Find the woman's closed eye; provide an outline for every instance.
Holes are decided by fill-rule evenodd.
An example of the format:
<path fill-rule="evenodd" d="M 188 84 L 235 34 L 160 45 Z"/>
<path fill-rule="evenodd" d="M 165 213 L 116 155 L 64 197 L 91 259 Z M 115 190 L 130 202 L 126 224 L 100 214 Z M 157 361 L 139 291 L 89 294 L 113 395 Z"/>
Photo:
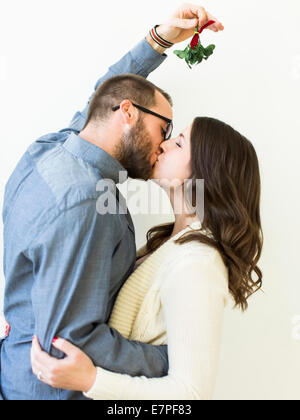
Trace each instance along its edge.
<path fill-rule="evenodd" d="M 180 134 L 177 138 L 177 140 L 176 145 L 181 148 L 183 148 L 185 143 L 185 138 L 183 134 Z"/>

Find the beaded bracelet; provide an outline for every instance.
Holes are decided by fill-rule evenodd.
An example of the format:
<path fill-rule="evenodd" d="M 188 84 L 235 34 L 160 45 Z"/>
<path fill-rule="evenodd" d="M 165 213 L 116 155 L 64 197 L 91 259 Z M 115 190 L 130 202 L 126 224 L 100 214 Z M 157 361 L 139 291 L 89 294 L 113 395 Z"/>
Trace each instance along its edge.
<path fill-rule="evenodd" d="M 171 48 L 174 44 L 164 39 L 157 33 L 157 28 L 161 25 L 156 25 L 155 27 L 150 30 L 150 35 L 153 40 L 154 41 L 163 48 L 167 48 L 165 49 Z"/>

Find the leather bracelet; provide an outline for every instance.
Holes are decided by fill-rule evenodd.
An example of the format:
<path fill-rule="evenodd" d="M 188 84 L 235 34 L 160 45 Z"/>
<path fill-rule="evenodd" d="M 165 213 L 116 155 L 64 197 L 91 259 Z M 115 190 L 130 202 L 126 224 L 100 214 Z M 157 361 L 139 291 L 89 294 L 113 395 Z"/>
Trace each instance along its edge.
<path fill-rule="evenodd" d="M 166 49 L 170 48 L 175 44 L 163 39 L 157 32 L 157 28 L 161 25 L 156 25 L 155 27 L 150 30 L 150 35 L 154 42 L 155 42 L 161 47 Z"/>

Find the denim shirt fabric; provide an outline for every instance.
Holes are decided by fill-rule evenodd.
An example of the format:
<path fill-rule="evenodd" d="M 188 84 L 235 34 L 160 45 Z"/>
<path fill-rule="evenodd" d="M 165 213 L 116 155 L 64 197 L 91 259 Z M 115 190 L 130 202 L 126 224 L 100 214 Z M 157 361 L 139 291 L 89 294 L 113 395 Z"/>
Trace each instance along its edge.
<path fill-rule="evenodd" d="M 43 136 L 30 146 L 18 164 L 6 186 L 3 212 L 4 232 L 4 271 L 6 282 L 4 308 L 5 316 L 11 327 L 10 336 L 1 344 L 1 385 L 2 399 L 15 400 L 75 400 L 86 399 L 81 393 L 54 389 L 37 380 L 31 371 L 30 352 L 33 335 L 37 335 L 43 348 L 55 357 L 64 357 L 50 345 L 55 336 L 63 337 L 84 350 L 92 359 L 95 364 L 109 370 L 134 376 L 163 377 L 168 373 L 168 359 L 166 347 L 157 347 L 146 344 L 128 341 L 115 330 L 109 328 L 107 323 L 117 295 L 121 287 L 133 271 L 136 259 L 135 231 L 130 214 L 113 214 L 100 215 L 95 208 L 100 195 L 96 187 L 100 179 L 111 179 L 116 185 L 119 181 L 119 171 L 126 171 L 114 158 L 101 149 L 82 139 L 79 135 L 85 124 L 89 105 L 92 95 L 85 109 L 76 113 L 69 126 L 58 132 Z M 146 77 L 167 58 L 155 52 L 145 39 L 115 65 L 111 67 L 106 75 L 97 82 L 95 90 L 107 79 L 119 74 L 133 73 Z"/>

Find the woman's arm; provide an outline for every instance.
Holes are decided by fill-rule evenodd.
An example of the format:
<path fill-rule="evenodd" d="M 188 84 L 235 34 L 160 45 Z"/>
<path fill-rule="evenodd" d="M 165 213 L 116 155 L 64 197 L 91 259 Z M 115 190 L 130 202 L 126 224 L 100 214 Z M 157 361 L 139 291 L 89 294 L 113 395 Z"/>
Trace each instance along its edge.
<path fill-rule="evenodd" d="M 148 379 L 144 377 L 134 378 L 127 375 L 115 374 L 97 367 L 97 375 L 95 383 L 89 392 L 85 394 L 88 398 L 100 400 L 206 400 L 212 397 L 216 377 L 222 327 L 223 315 L 228 289 L 227 280 L 222 272 L 216 268 L 217 261 L 199 260 L 195 261 L 188 261 L 177 271 L 169 274 L 161 292 L 162 304 L 167 327 L 169 357 L 170 365 L 169 375 L 165 378 L 153 379 Z"/>
<path fill-rule="evenodd" d="M 44 375 L 43 380 L 54 387 L 88 391 L 85 395 L 89 398 L 99 400 L 206 400 L 211 398 L 215 382 L 221 335 L 224 308 L 228 293 L 228 280 L 218 265 L 218 261 L 213 257 L 207 257 L 190 259 L 174 269 L 164 281 L 161 291 L 161 297 L 167 330 L 170 367 L 168 376 L 160 379 L 148 379 L 144 377 L 132 377 L 127 375 L 113 373 L 100 368 L 96 369 L 86 355 L 75 347 L 63 340 L 58 340 L 54 345 L 69 356 L 63 361 L 45 360 L 49 356 L 42 353 L 35 343 L 33 347 L 33 367 L 36 374 L 41 370 Z"/>

